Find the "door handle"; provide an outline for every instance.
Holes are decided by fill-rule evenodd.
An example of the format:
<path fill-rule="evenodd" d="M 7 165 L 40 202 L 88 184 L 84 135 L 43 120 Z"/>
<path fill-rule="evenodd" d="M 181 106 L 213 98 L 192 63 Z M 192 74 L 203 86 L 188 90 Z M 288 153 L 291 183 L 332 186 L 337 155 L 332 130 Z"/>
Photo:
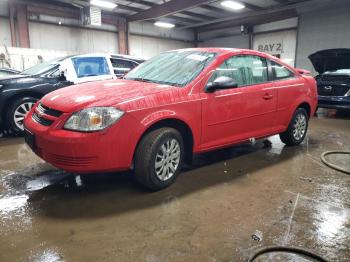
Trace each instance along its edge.
<path fill-rule="evenodd" d="M 263 97 L 263 99 L 268 100 L 272 99 L 273 97 L 273 95 L 268 93 L 265 93 Z"/>

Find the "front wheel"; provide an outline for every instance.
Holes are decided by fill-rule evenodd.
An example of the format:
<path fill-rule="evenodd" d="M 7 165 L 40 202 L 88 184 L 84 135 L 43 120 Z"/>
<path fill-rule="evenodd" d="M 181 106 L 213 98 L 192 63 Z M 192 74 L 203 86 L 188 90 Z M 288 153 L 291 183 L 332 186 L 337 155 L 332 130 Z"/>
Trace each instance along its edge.
<path fill-rule="evenodd" d="M 37 98 L 31 97 L 23 97 L 25 98 L 20 98 L 12 102 L 7 112 L 7 126 L 10 131 L 14 134 L 20 135 L 23 134 L 24 130 L 23 122 L 25 117 L 34 105 L 38 100 Z"/>
<path fill-rule="evenodd" d="M 290 123 L 289 124 L 288 128 L 285 132 L 280 134 L 280 137 L 281 141 L 287 145 L 299 145 L 304 139 L 306 135 L 308 127 L 308 114 L 304 108 L 298 108 L 295 112 Z"/>
<path fill-rule="evenodd" d="M 176 129 L 170 128 L 160 128 L 145 135 L 140 142 L 137 148 L 134 159 L 135 169 L 135 178 L 140 184 L 152 190 L 159 190 L 169 186 L 174 182 L 181 169 L 183 162 L 184 150 L 183 139 L 180 133 Z"/>

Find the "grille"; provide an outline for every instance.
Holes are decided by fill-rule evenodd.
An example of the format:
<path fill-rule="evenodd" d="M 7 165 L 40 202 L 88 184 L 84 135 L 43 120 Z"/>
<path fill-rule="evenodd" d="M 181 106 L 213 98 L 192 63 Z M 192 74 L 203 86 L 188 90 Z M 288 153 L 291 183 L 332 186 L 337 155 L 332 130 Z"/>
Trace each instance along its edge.
<path fill-rule="evenodd" d="M 32 117 L 35 121 L 45 126 L 49 126 L 55 121 L 50 119 L 45 118 L 45 115 L 55 117 L 60 117 L 63 113 L 63 112 L 53 109 L 50 108 L 40 103 L 35 110 L 37 110 L 33 113 Z"/>
<path fill-rule="evenodd" d="M 53 120 L 50 120 L 40 116 L 35 112 L 34 112 L 32 116 L 33 119 L 37 122 L 45 126 L 50 126 L 53 122 Z"/>
<path fill-rule="evenodd" d="M 75 157 L 65 156 L 53 154 L 47 154 L 46 157 L 47 161 L 51 163 L 63 166 L 79 166 L 83 167 L 87 166 L 92 165 L 96 162 L 96 158 L 94 157 Z"/>
<path fill-rule="evenodd" d="M 318 86 L 318 94 L 322 96 L 345 96 L 345 94 L 349 91 L 350 87 L 348 86 L 330 85 L 320 85 L 322 86 Z"/>
<path fill-rule="evenodd" d="M 37 110 L 45 114 L 56 117 L 60 117 L 62 114 L 62 112 L 57 110 L 52 109 L 48 107 L 47 107 L 41 103 L 40 103 L 37 108 Z"/>

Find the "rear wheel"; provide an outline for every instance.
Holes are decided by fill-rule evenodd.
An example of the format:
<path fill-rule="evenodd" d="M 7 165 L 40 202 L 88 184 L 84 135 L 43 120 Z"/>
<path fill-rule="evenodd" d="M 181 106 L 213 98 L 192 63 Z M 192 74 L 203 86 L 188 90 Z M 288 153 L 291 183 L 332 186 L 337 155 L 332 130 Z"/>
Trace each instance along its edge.
<path fill-rule="evenodd" d="M 159 190 L 169 186 L 174 182 L 181 169 L 183 162 L 184 148 L 182 135 L 175 129 L 171 128 L 160 128 L 145 135 L 140 142 L 137 148 L 134 161 L 135 163 L 135 178 L 140 184 L 152 190 Z"/>
<path fill-rule="evenodd" d="M 304 139 L 306 135 L 308 127 L 308 115 L 305 109 L 303 108 L 298 108 L 295 112 L 290 123 L 289 124 L 288 128 L 285 132 L 280 134 L 280 138 L 282 142 L 288 145 L 299 145 Z"/>
<path fill-rule="evenodd" d="M 25 117 L 34 105 L 38 100 L 37 98 L 31 97 L 23 97 L 25 98 L 20 98 L 14 101 L 13 102 L 10 106 L 7 112 L 7 126 L 10 131 L 14 134 L 20 135 L 23 134 L 24 129 L 23 122 Z"/>

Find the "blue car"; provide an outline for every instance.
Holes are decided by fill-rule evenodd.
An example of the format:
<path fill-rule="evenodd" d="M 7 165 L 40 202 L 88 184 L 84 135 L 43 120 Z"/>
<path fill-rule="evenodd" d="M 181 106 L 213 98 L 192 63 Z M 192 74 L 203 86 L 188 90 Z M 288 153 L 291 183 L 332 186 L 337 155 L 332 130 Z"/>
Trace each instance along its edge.
<path fill-rule="evenodd" d="M 319 74 L 315 78 L 317 82 L 318 90 L 318 107 L 322 108 L 343 109 L 350 109 L 350 49 L 330 49 L 319 51 L 309 56 L 310 59 L 315 69 Z"/>

